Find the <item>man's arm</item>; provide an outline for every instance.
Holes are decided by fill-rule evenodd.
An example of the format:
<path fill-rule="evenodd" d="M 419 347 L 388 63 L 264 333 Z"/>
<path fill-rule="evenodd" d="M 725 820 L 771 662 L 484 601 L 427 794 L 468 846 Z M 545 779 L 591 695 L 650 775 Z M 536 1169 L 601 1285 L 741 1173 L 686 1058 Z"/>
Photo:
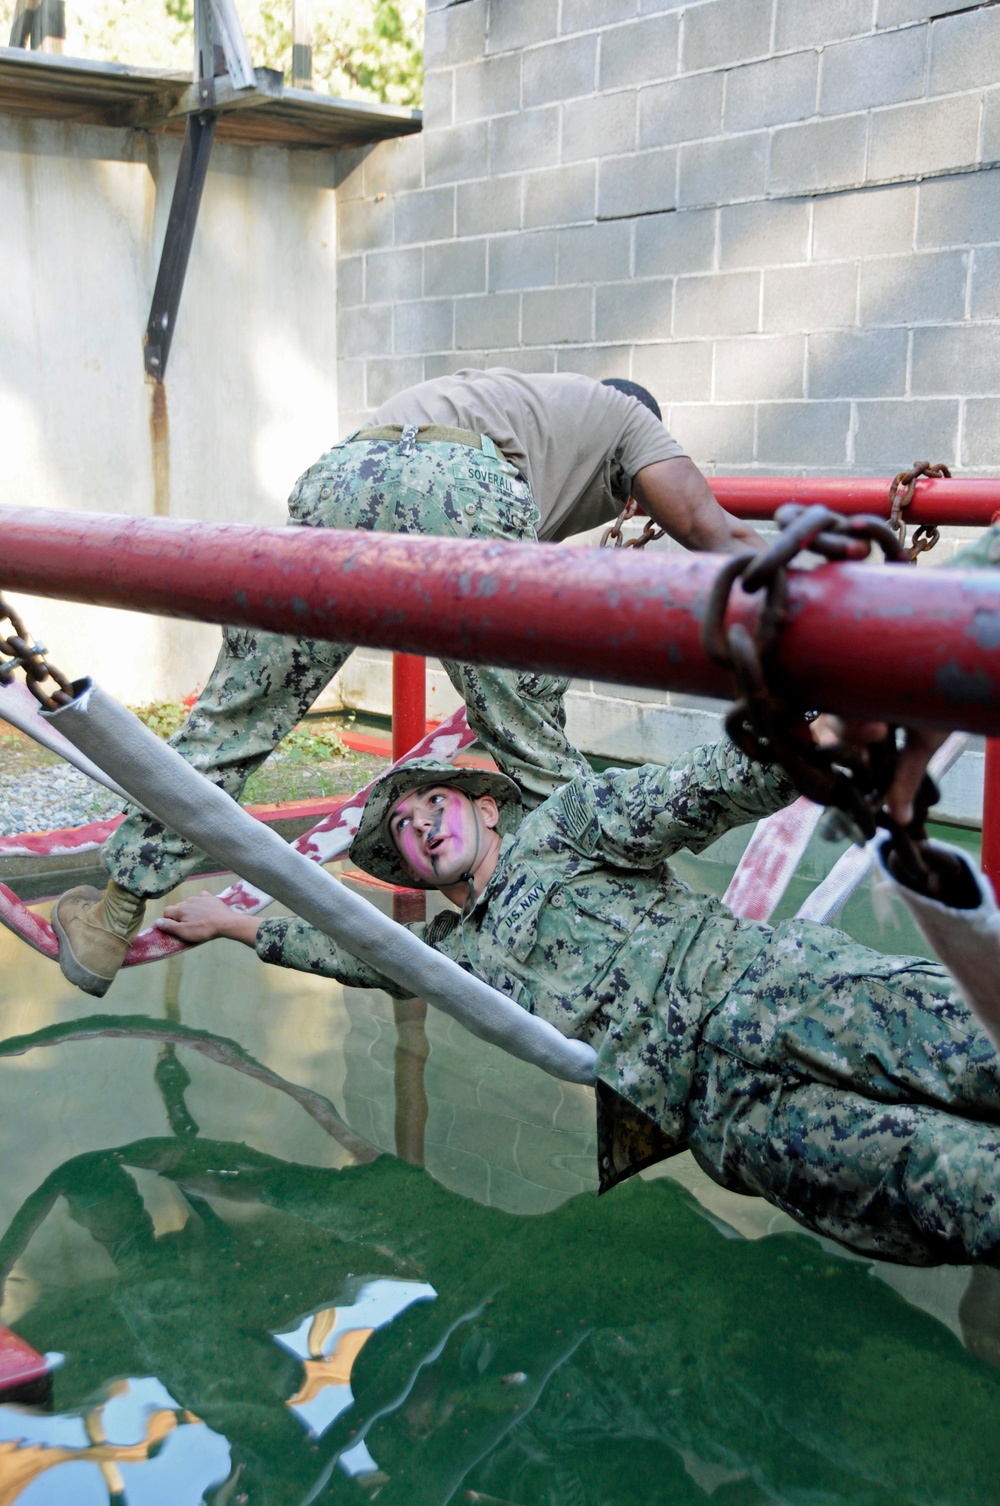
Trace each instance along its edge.
<path fill-rule="evenodd" d="M 765 543 L 751 526 L 727 513 L 719 504 L 700 470 L 685 456 L 655 462 L 642 468 L 633 478 L 632 495 L 649 516 L 675 540 L 691 550 L 731 553 L 762 550 Z"/>

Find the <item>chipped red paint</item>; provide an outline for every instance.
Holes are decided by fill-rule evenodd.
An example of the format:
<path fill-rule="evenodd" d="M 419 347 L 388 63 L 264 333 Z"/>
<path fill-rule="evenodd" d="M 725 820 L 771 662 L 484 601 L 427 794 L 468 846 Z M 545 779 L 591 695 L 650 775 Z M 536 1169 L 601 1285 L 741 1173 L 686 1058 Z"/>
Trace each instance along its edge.
<path fill-rule="evenodd" d="M 888 519 L 890 478 L 731 477 L 708 477 L 711 488 L 722 506 L 741 519 L 762 521 L 772 518 L 778 507 L 789 501 L 807 505 L 818 503 L 844 514 L 872 513 Z M 968 479 L 922 478 L 916 483 L 913 500 L 904 513 L 908 524 L 989 526 L 1000 509 L 1000 479 Z"/>
<path fill-rule="evenodd" d="M 10 508 L 2 514 L 2 583 L 7 589 L 181 617 L 262 627 L 399 650 L 706 695 L 729 695 L 729 676 L 709 662 L 700 643 L 700 621 L 707 592 L 722 561 L 716 556 L 591 549 L 308 529 L 267 529 Z M 790 572 L 790 616 L 775 652 L 775 682 L 793 701 L 851 715 L 1000 735 L 1000 582 L 980 572 L 864 564 Z M 732 618 L 752 623 L 757 602 L 735 589 Z"/>

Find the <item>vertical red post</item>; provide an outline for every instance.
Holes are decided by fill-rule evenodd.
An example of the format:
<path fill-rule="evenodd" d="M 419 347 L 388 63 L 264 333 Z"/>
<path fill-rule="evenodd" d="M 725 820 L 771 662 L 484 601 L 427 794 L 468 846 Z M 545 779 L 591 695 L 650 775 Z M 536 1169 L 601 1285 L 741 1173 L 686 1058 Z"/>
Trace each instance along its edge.
<path fill-rule="evenodd" d="M 1000 738 L 986 738 L 982 848 L 982 869 L 991 881 L 996 892 L 1000 896 Z"/>
<path fill-rule="evenodd" d="M 392 663 L 392 761 L 400 759 L 424 736 L 426 728 L 426 682 L 425 659 L 420 656 L 394 653 Z"/>

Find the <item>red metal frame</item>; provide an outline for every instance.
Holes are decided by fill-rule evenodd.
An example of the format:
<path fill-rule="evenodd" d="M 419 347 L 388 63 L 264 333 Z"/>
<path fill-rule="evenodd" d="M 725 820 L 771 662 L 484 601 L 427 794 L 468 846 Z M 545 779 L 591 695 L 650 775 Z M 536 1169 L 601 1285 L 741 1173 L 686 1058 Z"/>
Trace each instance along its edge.
<path fill-rule="evenodd" d="M 717 499 L 726 510 L 746 521 L 764 521 L 772 518 L 778 507 L 788 502 L 825 505 L 843 514 L 871 513 L 888 518 L 890 478 L 831 478 L 714 476 L 707 479 Z M 1000 479 L 921 478 L 916 484 L 912 501 L 905 510 L 906 522 L 913 524 L 989 527 L 1000 515 Z"/>

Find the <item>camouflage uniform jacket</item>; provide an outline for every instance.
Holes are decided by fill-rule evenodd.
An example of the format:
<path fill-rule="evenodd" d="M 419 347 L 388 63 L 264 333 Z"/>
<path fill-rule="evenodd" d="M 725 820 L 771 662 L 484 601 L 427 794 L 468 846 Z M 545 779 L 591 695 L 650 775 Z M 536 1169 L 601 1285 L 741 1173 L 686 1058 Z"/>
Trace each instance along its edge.
<path fill-rule="evenodd" d="M 725 997 L 768 941 L 771 927 L 738 919 L 718 899 L 691 891 L 665 861 L 682 847 L 697 852 L 730 828 L 764 816 L 788 804 L 795 792 L 783 772 L 754 765 L 727 740 L 686 752 L 667 766 L 651 765 L 574 779 L 527 816 L 515 835 L 504 838 L 497 867 L 465 923 L 455 911 L 411 927 L 416 935 L 566 1034 L 592 1043 L 598 1051 L 599 1156 L 602 1187 L 682 1146 L 685 1108 L 702 1021 Z M 299 919 L 275 919 L 260 924 L 256 950 L 264 961 L 338 978 L 348 985 L 400 989 Z"/>

